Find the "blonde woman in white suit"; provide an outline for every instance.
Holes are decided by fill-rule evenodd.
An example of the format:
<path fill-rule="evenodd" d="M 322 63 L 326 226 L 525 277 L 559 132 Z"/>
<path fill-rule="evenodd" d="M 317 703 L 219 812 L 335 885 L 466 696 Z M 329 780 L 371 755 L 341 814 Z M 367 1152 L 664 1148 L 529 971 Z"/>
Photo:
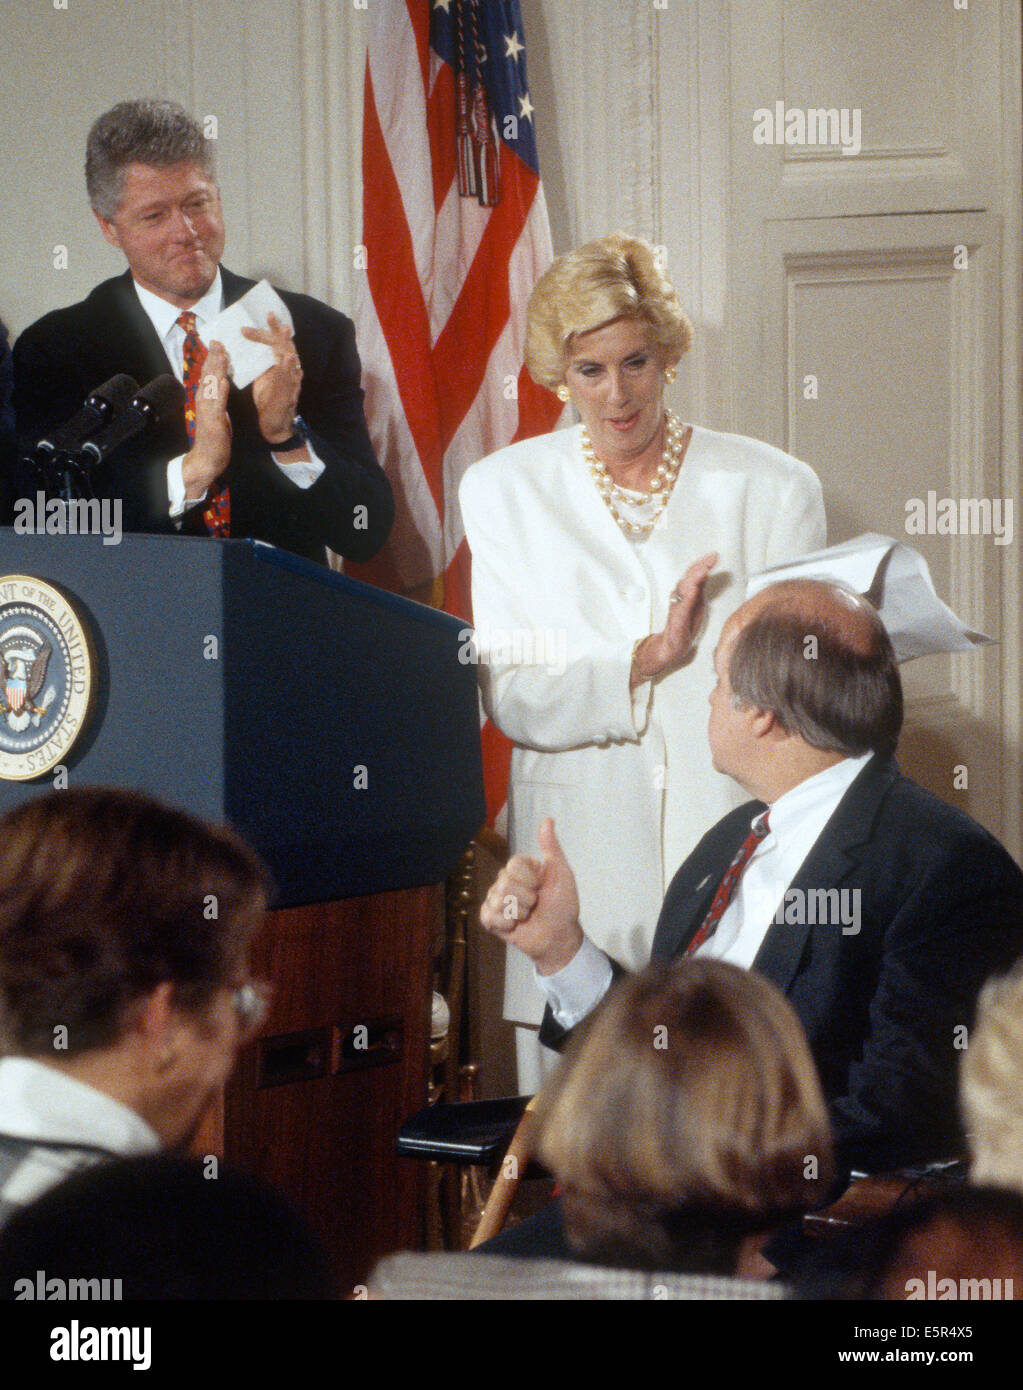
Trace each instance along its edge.
<path fill-rule="evenodd" d="M 533 378 L 572 402 L 581 420 L 575 427 L 513 444 L 468 469 L 459 492 L 472 563 L 472 593 L 483 698 L 490 719 L 513 740 L 508 835 L 511 852 L 537 854 L 540 821 L 553 815 L 563 850 L 577 871 L 583 928 L 603 950 L 632 970 L 647 962 L 666 883 L 702 834 L 741 800 L 742 792 L 712 768 L 706 735 L 707 698 L 714 681 L 711 657 L 724 621 L 743 600 L 748 575 L 826 544 L 820 484 L 809 467 L 763 442 L 686 425 L 664 408 L 664 388 L 691 342 L 692 328 L 647 242 L 616 234 L 558 258 L 536 286 L 529 303 L 526 362 Z M 541 984 L 523 953 L 510 951 L 506 965 L 505 1017 L 518 1025 L 519 1085 L 524 1092 L 538 1086 L 545 1066 L 535 1032 L 546 1003 Z M 706 617 L 706 627 L 691 650 L 689 633 Z"/>

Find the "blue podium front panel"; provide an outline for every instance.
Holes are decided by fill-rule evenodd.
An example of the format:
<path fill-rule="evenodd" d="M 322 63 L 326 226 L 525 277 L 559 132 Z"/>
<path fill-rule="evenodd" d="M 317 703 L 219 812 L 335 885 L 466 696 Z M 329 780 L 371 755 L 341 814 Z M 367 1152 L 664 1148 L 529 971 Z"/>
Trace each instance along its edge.
<path fill-rule="evenodd" d="M 256 543 L 127 534 L 115 547 L 99 537 L 22 535 L 0 530 L 0 575 L 25 574 L 58 587 L 82 617 L 93 649 L 94 695 L 90 724 L 65 761 L 68 786 L 101 783 L 138 787 L 207 817 L 232 822 L 262 854 L 275 876 L 282 906 L 414 886 L 443 879 L 484 818 L 475 668 L 463 662 L 462 625 L 449 617 Z M 33 782 L 0 781 L 0 810 L 53 785 L 53 772 Z"/>

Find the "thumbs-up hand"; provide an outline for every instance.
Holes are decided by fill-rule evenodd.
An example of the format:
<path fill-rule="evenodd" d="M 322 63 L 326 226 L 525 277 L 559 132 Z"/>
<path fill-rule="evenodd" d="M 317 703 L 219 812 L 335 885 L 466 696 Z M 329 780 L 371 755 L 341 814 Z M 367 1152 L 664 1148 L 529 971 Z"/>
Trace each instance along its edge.
<path fill-rule="evenodd" d="M 583 935 L 579 922 L 579 902 L 574 875 L 557 838 L 553 818 L 546 818 L 540 826 L 538 840 L 542 859 L 517 854 L 509 860 L 488 893 L 481 910 L 481 923 L 485 928 L 522 951 L 533 960 L 540 974 L 551 975 L 570 963 L 582 943 Z"/>

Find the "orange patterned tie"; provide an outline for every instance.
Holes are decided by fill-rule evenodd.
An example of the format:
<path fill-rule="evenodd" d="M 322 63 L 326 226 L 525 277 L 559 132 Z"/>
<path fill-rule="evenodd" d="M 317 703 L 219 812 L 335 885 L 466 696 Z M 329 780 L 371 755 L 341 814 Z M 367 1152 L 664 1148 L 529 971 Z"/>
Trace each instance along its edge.
<path fill-rule="evenodd" d="M 184 330 L 185 336 L 183 347 L 184 367 L 183 383 L 186 395 L 185 415 L 189 444 L 194 443 L 196 424 L 195 400 L 207 354 L 207 350 L 197 331 L 195 315 L 190 311 L 184 311 L 177 320 L 177 324 Z M 225 485 L 210 500 L 203 512 L 203 520 L 209 533 L 215 536 L 226 537 L 230 534 L 230 501 L 229 488 Z"/>

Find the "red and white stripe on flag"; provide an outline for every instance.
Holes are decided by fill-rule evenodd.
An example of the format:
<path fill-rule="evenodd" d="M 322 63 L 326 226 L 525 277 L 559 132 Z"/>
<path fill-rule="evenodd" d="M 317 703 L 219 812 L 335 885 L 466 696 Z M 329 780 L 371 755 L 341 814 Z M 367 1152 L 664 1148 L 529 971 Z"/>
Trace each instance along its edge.
<path fill-rule="evenodd" d="M 394 488 L 398 515 L 383 556 L 348 572 L 406 593 L 444 576 L 444 608 L 470 621 L 469 562 L 456 493 L 468 465 L 510 442 L 551 430 L 563 408 L 554 395 L 534 384 L 523 366 L 526 305 L 531 288 L 552 260 L 551 241 L 537 158 L 518 0 L 393 0 L 372 7 L 364 96 L 363 155 L 363 238 L 365 271 L 356 288 L 355 313 L 370 435 Z M 506 800 L 509 744 L 489 722 L 481 721 L 489 819 L 491 824 Z"/>

